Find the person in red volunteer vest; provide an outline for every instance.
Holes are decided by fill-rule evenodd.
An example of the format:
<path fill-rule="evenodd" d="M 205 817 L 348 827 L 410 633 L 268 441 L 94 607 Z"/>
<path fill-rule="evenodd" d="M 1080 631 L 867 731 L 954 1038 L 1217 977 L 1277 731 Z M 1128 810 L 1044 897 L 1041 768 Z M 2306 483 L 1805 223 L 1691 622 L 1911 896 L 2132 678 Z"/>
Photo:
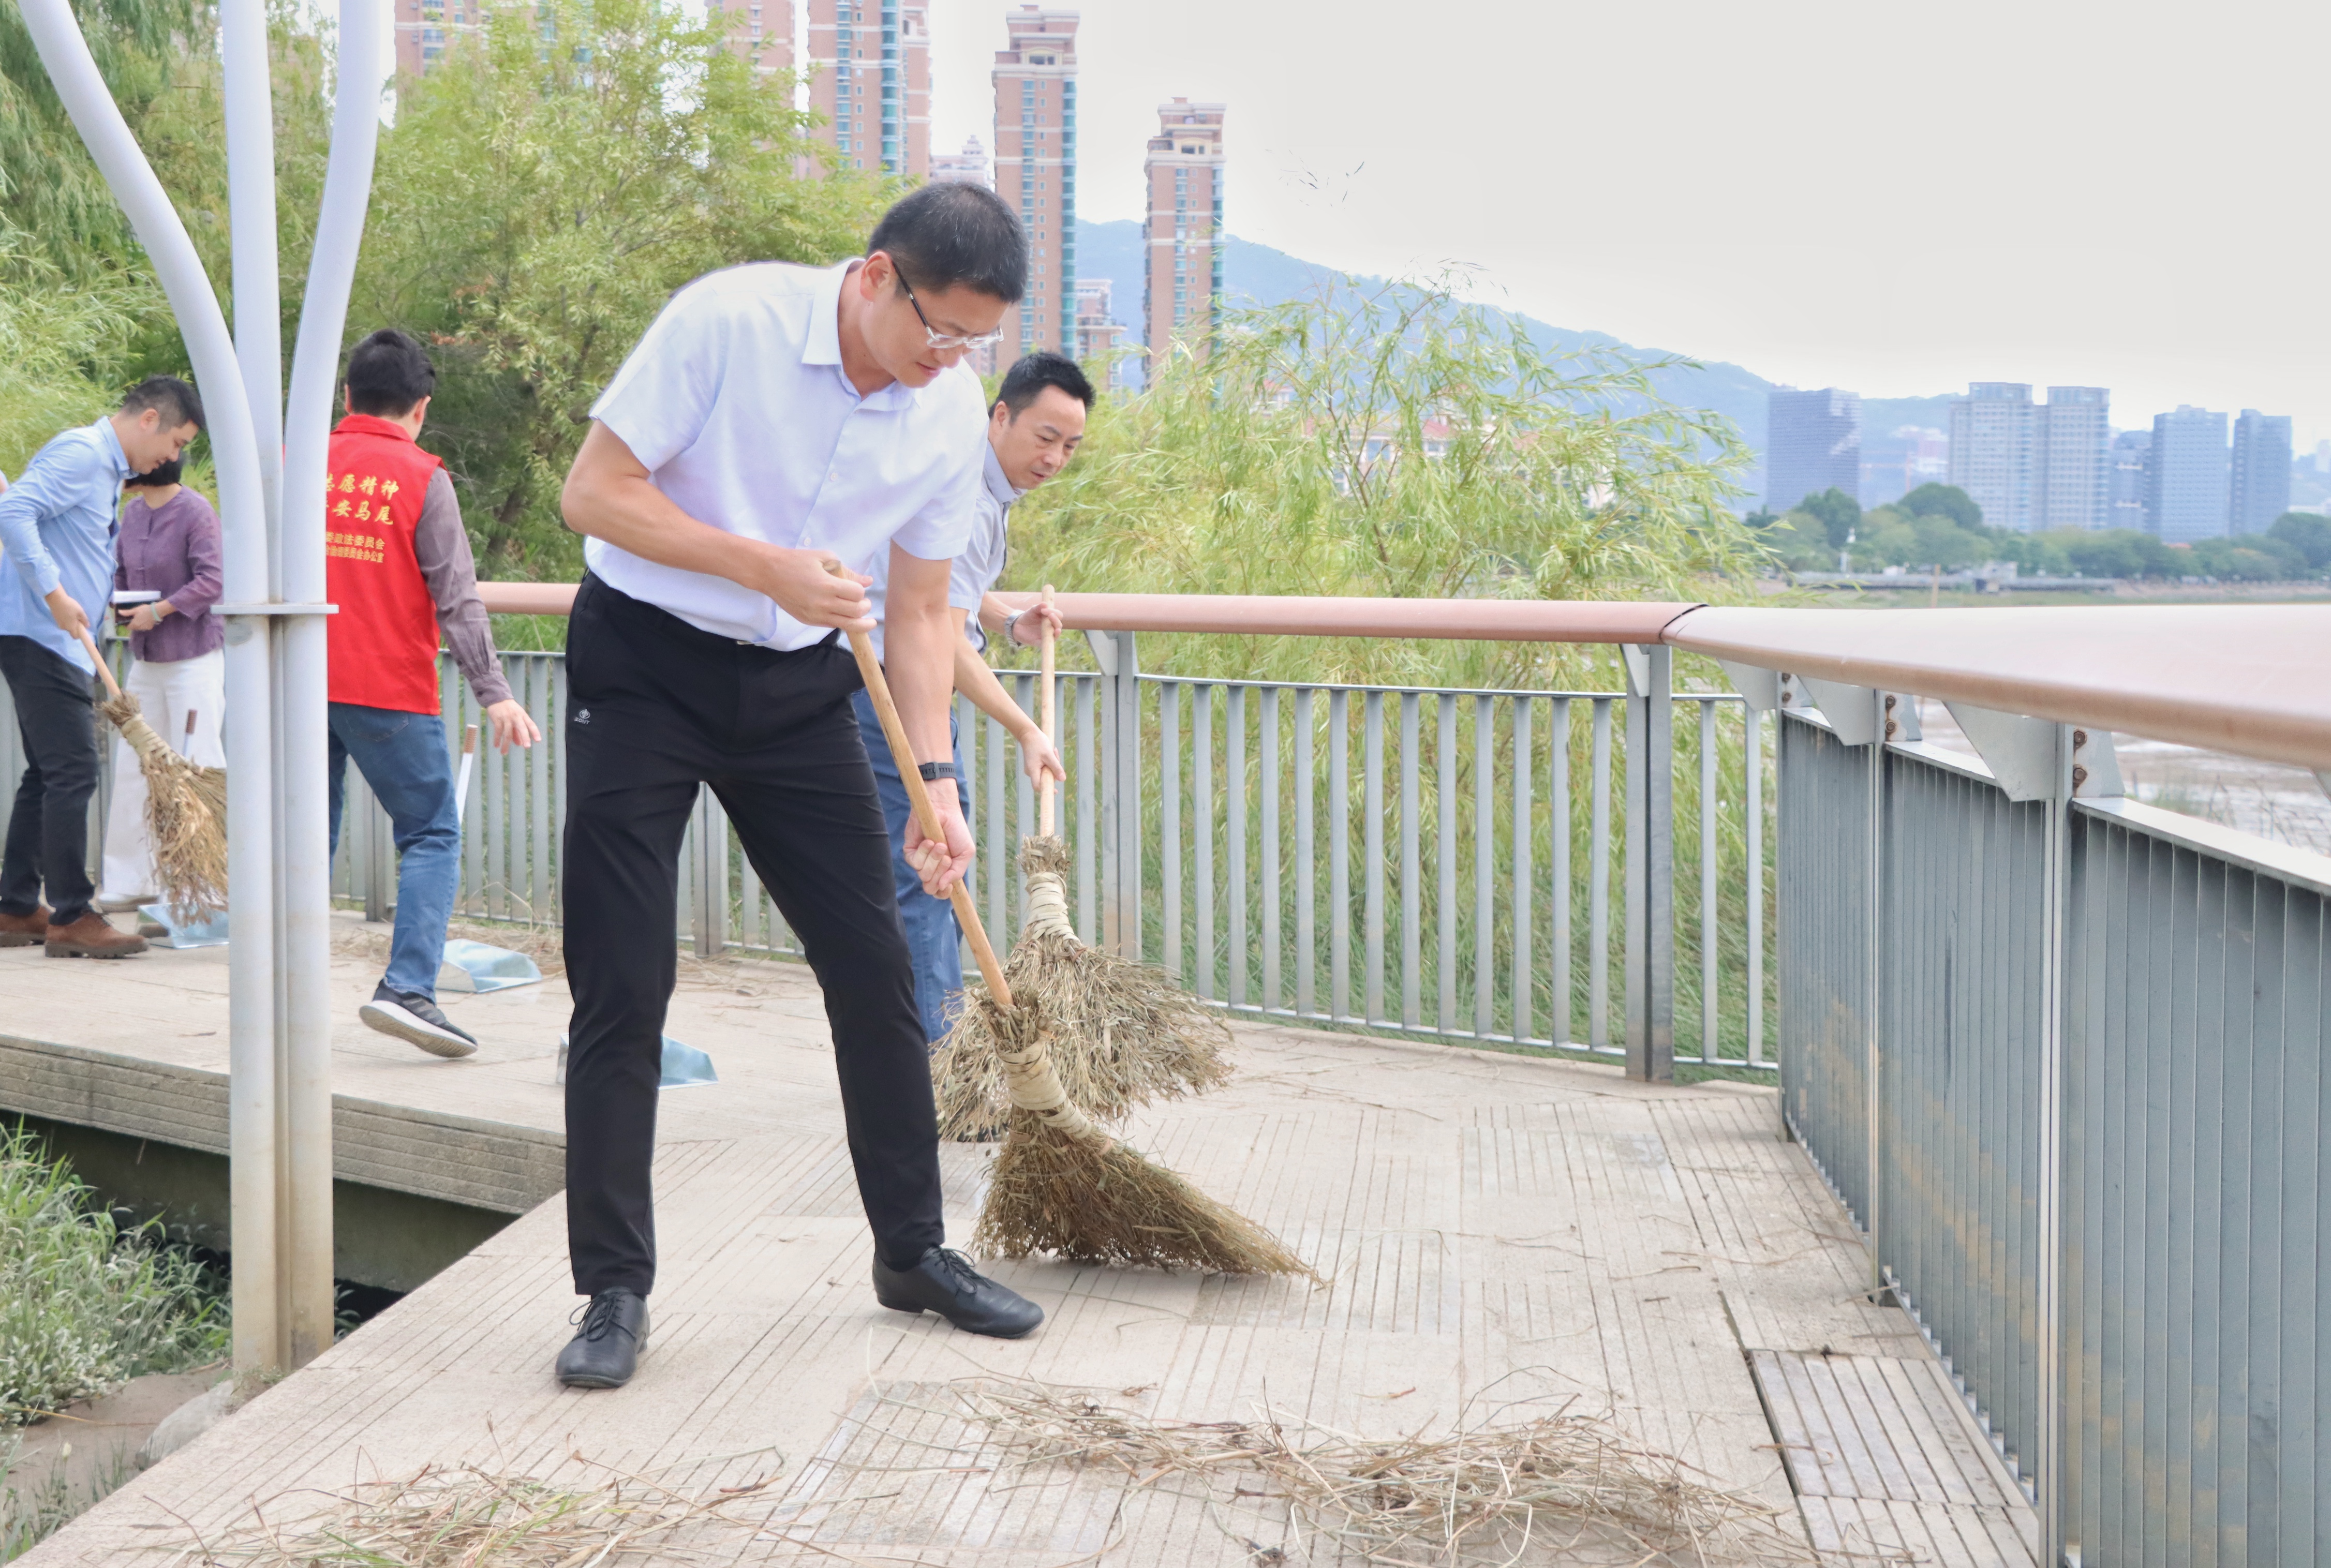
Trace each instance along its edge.
<path fill-rule="evenodd" d="M 369 1026 L 449 1059 L 473 1053 L 476 1039 L 449 1021 L 435 1002 L 434 988 L 459 878 L 461 835 L 452 751 L 440 713 L 438 662 L 440 632 L 491 727 L 493 743 L 503 751 L 538 741 L 540 729 L 511 694 L 499 665 L 453 486 L 440 460 L 416 445 L 436 377 L 422 346 L 404 333 L 385 328 L 362 340 L 350 353 L 345 391 L 347 416 L 335 428 L 329 445 L 326 523 L 329 643 L 328 801 L 333 849 L 340 830 L 346 764 L 352 760 L 392 820 L 399 862 L 395 918 L 388 969 L 359 1015 Z"/>

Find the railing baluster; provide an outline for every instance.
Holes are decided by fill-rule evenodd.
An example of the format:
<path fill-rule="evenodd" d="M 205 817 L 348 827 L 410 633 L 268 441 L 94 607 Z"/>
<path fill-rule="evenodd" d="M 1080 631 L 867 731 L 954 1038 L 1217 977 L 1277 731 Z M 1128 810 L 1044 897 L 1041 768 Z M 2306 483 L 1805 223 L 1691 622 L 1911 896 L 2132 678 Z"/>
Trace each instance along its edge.
<path fill-rule="evenodd" d="M 1235 1008 L 1248 1003 L 1249 954 L 1247 820 L 1245 705 L 1246 687 L 1235 683 L 1227 689 L 1226 714 L 1225 780 L 1230 943 L 1229 1003 Z"/>
<path fill-rule="evenodd" d="M 1474 983 L 1474 1034 L 1485 1038 L 1492 1032 L 1494 1017 L 1495 941 L 1493 902 L 1494 800 L 1495 764 L 1493 733 L 1493 698 L 1474 697 L 1474 931 L 1472 947 Z"/>
<path fill-rule="evenodd" d="M 1437 698 L 1436 816 L 1436 905 L 1438 936 L 1437 1028 L 1445 1032 L 1454 1029 L 1454 999 L 1458 971 L 1457 903 L 1455 886 L 1456 837 L 1459 795 L 1456 751 L 1456 698 L 1444 692 Z"/>
<path fill-rule="evenodd" d="M 1095 944 L 1096 876 L 1095 795 L 1097 735 L 1094 716 L 1095 681 L 1090 676 L 1075 677 L 1075 722 L 1078 758 L 1076 816 L 1077 925 L 1079 937 L 1088 945 Z"/>
<path fill-rule="evenodd" d="M 1036 835 L 1037 823 L 1034 813 L 1034 788 L 1024 769 L 1013 770 L 1015 831 L 1013 835 L 1012 847 L 1015 863 L 1020 841 Z M 1013 675 L 1011 689 L 1016 706 L 1024 713 L 1034 715 L 1037 711 L 1034 701 L 1036 678 L 1023 671 Z M 1011 935 L 1014 940 L 1027 921 L 1025 879 L 1015 876 L 1013 879 L 1012 901 L 1014 917 Z"/>
<path fill-rule="evenodd" d="M 993 932 L 1006 932 L 1007 889 L 1020 880 L 1016 873 L 1017 850 L 1009 834 L 1006 812 L 1009 746 L 1002 721 L 987 716 L 985 724 L 987 809 L 983 835 L 978 840 L 989 860 L 987 925 Z"/>
<path fill-rule="evenodd" d="M 1716 705 L 1711 699 L 1698 701 L 1698 724 L 1701 850 L 1699 934 L 1702 988 L 1701 1052 L 1703 1060 L 1716 1061 L 1720 1042 L 1718 1000 L 1719 932 L 1717 918 L 1717 790 Z"/>
<path fill-rule="evenodd" d="M 1212 764 L 1212 723 L 1213 687 L 1203 683 L 1193 689 L 1193 769 L 1194 866 L 1197 901 L 1196 971 L 1198 994 L 1212 1001 L 1215 994 L 1214 890 L 1213 868 L 1213 782 Z"/>
<path fill-rule="evenodd" d="M 458 906 L 463 913 L 475 917 L 486 913 L 484 891 L 490 879 L 487 851 L 487 826 L 480 805 L 482 770 L 473 763 L 467 793 L 459 806 L 463 814 L 462 877 Z M 443 709 L 456 716 L 447 736 L 457 789 L 460 785 L 461 745 L 466 728 L 477 719 L 466 681 L 457 684 L 455 700 Z"/>
<path fill-rule="evenodd" d="M 1754 708 L 1744 708 L 1745 811 L 1746 889 L 1746 1020 L 1747 1060 L 1752 1066 L 1764 1066 L 1764 973 L 1763 923 L 1765 895 L 1761 714 Z"/>
<path fill-rule="evenodd" d="M 1350 932 L 1348 712 L 1348 692 L 1338 689 L 1329 693 L 1329 759 L 1330 953 L 1331 1016 L 1339 1020 L 1351 1017 L 1349 984 Z"/>
<path fill-rule="evenodd" d="M 1534 937 L 1530 906 L 1534 889 L 1531 845 L 1532 811 L 1532 698 L 1518 696 L 1512 702 L 1513 747 L 1511 774 L 1511 814 L 1512 861 L 1508 903 L 1511 910 L 1512 946 L 1509 1011 L 1511 1037 L 1518 1042 L 1532 1038 L 1535 1021 L 1534 991 L 1531 952 Z"/>
<path fill-rule="evenodd" d="M 1182 893 L 1185 875 L 1182 852 L 1181 806 L 1180 683 L 1168 681 L 1161 685 L 1159 710 L 1161 793 L 1161 907 L 1164 927 L 1164 967 L 1178 980 L 1187 981 L 1183 961 Z"/>
<path fill-rule="evenodd" d="M 1261 692 L 1258 736 L 1261 819 L 1258 851 L 1261 861 L 1263 938 L 1261 1005 L 1266 1012 L 1281 1008 L 1281 841 L 1280 837 L 1279 689 L 1266 686 Z"/>
<path fill-rule="evenodd" d="M 1612 698 L 1593 698 L 1592 802 L 1589 853 L 1589 1045 L 1599 1051 L 1609 1048 L 1609 891 L 1612 776 Z"/>
<path fill-rule="evenodd" d="M 566 674 L 564 656 L 553 662 L 549 711 L 543 722 L 548 762 L 552 765 L 552 896 L 549 910 L 551 917 L 563 920 L 564 831 L 566 818 L 566 781 L 567 759 L 565 718 L 566 708 Z"/>
<path fill-rule="evenodd" d="M 1384 1015 L 1384 693 L 1370 691 L 1361 708 L 1361 769 L 1367 776 L 1360 783 L 1365 792 L 1366 849 L 1364 852 L 1368 878 L 1368 909 L 1361 937 L 1368 962 L 1367 1022 L 1382 1022 Z"/>
<path fill-rule="evenodd" d="M 1552 822 L 1549 874 L 1552 891 L 1550 906 L 1548 1037 L 1555 1044 L 1568 1044 L 1575 1040 L 1572 854 L 1573 826 L 1570 753 L 1573 701 L 1565 697 L 1553 701 L 1549 732 L 1549 807 Z"/>
<path fill-rule="evenodd" d="M 1314 808 L 1313 803 L 1315 727 L 1313 721 L 1313 690 L 1307 687 L 1296 690 L 1293 729 L 1296 824 L 1295 870 L 1297 903 L 1297 989 L 1295 1009 L 1299 1016 L 1311 1016 L 1316 1007 L 1316 970 Z"/>
<path fill-rule="evenodd" d="M 1421 981 L 1421 879 L 1419 835 L 1419 721 L 1420 698 L 1415 692 L 1401 694 L 1400 846 L 1401 850 L 1401 1013 L 1403 1025 L 1413 1028 L 1419 1022 Z"/>

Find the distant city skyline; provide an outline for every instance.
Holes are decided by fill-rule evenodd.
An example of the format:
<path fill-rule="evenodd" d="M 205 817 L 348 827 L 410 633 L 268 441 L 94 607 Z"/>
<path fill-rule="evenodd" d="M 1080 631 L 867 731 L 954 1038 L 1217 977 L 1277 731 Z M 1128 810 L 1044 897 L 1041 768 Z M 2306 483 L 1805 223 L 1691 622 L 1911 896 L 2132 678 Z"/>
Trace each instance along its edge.
<path fill-rule="evenodd" d="M 1858 496 L 1861 479 L 1861 399 L 1854 393 L 1832 387 L 1810 390 L 1774 388 L 1768 395 L 1765 508 L 1781 513 L 1802 503 L 1806 497 L 1835 489 Z"/>
<path fill-rule="evenodd" d="M 1231 233 L 1333 268 L 1382 275 L 1470 264 L 1475 295 L 1543 320 L 1700 359 L 1748 366 L 1776 384 L 1851 386 L 1870 401 L 1938 394 L 1982 379 L 2108 386 L 2133 426 L 2182 403 L 2290 413 L 2301 450 L 2331 434 L 2331 317 L 2313 310 L 2312 260 L 2331 233 L 2331 211 L 2289 195 L 2307 187 L 2331 7 L 2237 5 L 2221 26 L 2120 26 L 1986 0 L 1946 27 L 1927 12 L 1812 5 L 1708 13 L 1680 30 L 1657 7 L 1560 8 L 1494 0 L 1466 13 L 1466 33 L 1500 42 L 1463 71 L 1418 71 L 1432 28 L 1414 12 L 1355 0 L 1331 15 L 1306 6 L 1082 0 L 1083 158 L 1080 207 L 1089 218 L 1141 220 L 1137 172 L 1152 106 L 1175 94 L 1233 104 L 1238 170 L 1224 214 Z M 1785 93 L 1750 112 L 1738 97 L 1743 81 L 1802 81 L 1809 64 L 1835 82 L 1882 81 L 1900 100 L 1962 106 L 1907 156 L 1898 138 L 1838 138 L 1827 94 Z M 2041 147 L 2155 142 L 2141 106 L 2176 100 L 2181 130 L 2145 165 L 2197 203 L 2194 223 L 2133 223 L 2125 182 L 2069 180 Z M 989 0 L 931 0 L 937 146 L 985 131 L 984 57 L 994 24 Z M 1631 72 L 1567 73 L 1559 94 L 1544 90 L 1549 61 L 1658 59 L 1667 89 L 1649 113 Z M 1517 187 L 1498 146 L 1563 146 L 1563 199 Z M 2227 227 L 2269 211 L 2288 219 L 2282 243 L 2230 246 Z M 1841 267 L 1834 246 L 1841 233 L 1874 237 L 1867 263 Z"/>

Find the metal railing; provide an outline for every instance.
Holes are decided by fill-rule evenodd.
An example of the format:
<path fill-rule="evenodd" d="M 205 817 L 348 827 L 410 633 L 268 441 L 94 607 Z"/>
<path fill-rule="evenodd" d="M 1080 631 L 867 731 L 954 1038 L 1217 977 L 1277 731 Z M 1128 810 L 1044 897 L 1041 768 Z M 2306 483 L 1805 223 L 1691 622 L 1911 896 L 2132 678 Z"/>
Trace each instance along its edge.
<path fill-rule="evenodd" d="M 1095 637 L 1104 670 L 1060 676 L 1071 917 L 1086 939 L 1165 966 L 1228 1012 L 1299 1022 L 1625 1056 L 1632 1043 L 1647 1077 L 1708 1060 L 1771 1070 L 1765 1041 L 1765 772 L 1762 722 L 1734 693 L 1670 692 L 1664 649 L 1630 659 L 1630 692 L 1511 691 L 1228 681 L 1139 674 L 1132 632 Z M 556 923 L 564 728 L 546 722 L 546 745 L 506 758 L 481 746 L 470 789 L 458 913 L 471 919 Z M 799 944 L 707 789 L 684 840 L 676 936 L 703 955 L 729 950 L 798 958 Z M 979 843 L 972 889 L 988 926 L 1009 939 L 1026 916 L 1013 846 L 1035 829 L 1035 799 L 1004 727 L 960 700 L 958 724 Z M 379 919 L 394 899 L 387 822 L 353 771 L 333 890 Z M 503 660 L 515 694 L 540 717 L 563 709 L 563 657 L 509 652 Z M 443 677 L 449 747 L 479 715 L 449 665 Z M 1038 678 L 1005 671 L 1006 689 L 1032 713 Z"/>
<path fill-rule="evenodd" d="M 1990 763 L 1921 743 L 1913 708 L 1865 689 L 1827 687 L 1815 713 L 1802 681 L 1786 686 L 1777 746 L 1779 1040 L 1784 1116 L 1867 1238 L 1876 1288 L 1908 1307 L 2071 1562 L 2320 1562 L 2331 1505 L 2331 1449 L 2316 1434 L 2331 1376 L 2331 1319 L 2320 1308 L 2318 1270 L 2331 1237 L 2322 1058 L 2331 1012 L 2331 860 L 2125 800 L 2106 733 L 1954 707 Z"/>
<path fill-rule="evenodd" d="M 1783 1115 L 1869 1240 L 1871 1289 L 1907 1306 L 2040 1507 L 2048 1562 L 2313 1562 L 2331 1540 L 2331 1452 L 2317 1428 L 2331 1395 L 2331 1318 L 2317 1305 L 2331 1224 L 2323 1049 L 2331 1017 L 2331 860 L 2124 800 L 2107 727 L 2331 771 L 2331 684 L 2316 679 L 2331 618 L 2296 608 L 1887 612 L 1527 605 L 1435 609 L 1401 602 L 1198 601 L 1065 595 L 1099 668 L 1061 677 L 1075 921 L 1089 939 L 1164 964 L 1227 1010 L 1289 1022 L 1622 1052 L 1638 1077 L 1664 1077 L 1683 1046 L 1763 1066 L 1766 898 Z M 1509 638 L 1622 643 L 1625 692 L 1437 690 L 1141 675 L 1135 632 L 1236 628 L 1290 633 Z M 557 911 L 561 730 L 516 762 L 481 754 L 471 794 L 461 908 L 472 917 L 546 920 Z M 707 794 L 690 835 L 679 926 L 699 950 L 794 948 Z M 999 725 L 965 712 L 983 908 L 1007 937 L 1023 917 L 1008 847 L 1033 823 L 1033 802 Z M 355 783 L 338 889 L 378 903 L 390 862 Z M 557 655 L 510 655 L 513 686 L 545 717 L 564 707 Z M 1983 760 L 1925 745 L 1910 693 L 1946 702 Z M 1717 659 L 1742 695 L 1671 691 L 1670 648 Z M 1769 796 L 1761 717 L 1777 714 Z M 454 736 L 470 698 L 448 689 Z"/>

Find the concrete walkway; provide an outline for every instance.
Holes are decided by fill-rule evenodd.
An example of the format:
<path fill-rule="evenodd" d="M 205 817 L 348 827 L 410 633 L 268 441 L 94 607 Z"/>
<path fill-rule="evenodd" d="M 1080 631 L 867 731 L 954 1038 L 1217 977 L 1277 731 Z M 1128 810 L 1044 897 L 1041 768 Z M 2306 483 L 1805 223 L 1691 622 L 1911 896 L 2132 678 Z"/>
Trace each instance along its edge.
<path fill-rule="evenodd" d="M 1228 1468 L 1208 1496 L 1089 1471 L 999 1475 L 981 1461 L 978 1436 L 923 1410 L 919 1390 L 984 1373 L 1099 1390 L 1127 1408 L 1183 1421 L 1242 1420 L 1269 1406 L 1369 1437 L 1445 1430 L 1493 1383 L 1496 1402 L 1573 1396 L 1724 1486 L 1760 1493 L 1832 1562 L 2030 1563 L 2032 1518 L 1903 1313 L 1867 1305 L 1864 1250 L 1796 1145 L 1778 1140 L 1774 1092 L 1741 1086 L 1641 1087 L 1609 1068 L 1283 1029 L 1240 1027 L 1231 1087 L 1139 1117 L 1130 1140 L 1288 1240 L 1328 1284 L 1098 1270 L 1039 1260 L 994 1267 L 1051 1315 L 1030 1341 L 999 1345 L 875 1307 L 821 1006 L 805 970 L 773 963 L 691 963 L 669 1030 L 712 1054 L 721 1083 L 666 1092 L 657 1179 L 661 1261 L 652 1346 L 637 1382 L 616 1393 L 561 1391 L 549 1373 L 574 1305 L 557 1196 L 51 1540 L 26 1563 L 118 1563 L 231 1530 L 257 1503 L 275 1518 L 319 1506 L 313 1489 L 463 1460 L 539 1475 L 584 1473 L 570 1456 L 694 1488 L 776 1475 L 798 1528 L 726 1546 L 712 1560 L 984 1563 L 1239 1564 L 1308 1559 L 1273 1506 L 1239 1497 Z M 42 1060 L 36 1042 L 205 1072 L 224 1065 L 224 964 L 214 950 L 103 965 L 46 961 L 36 951 L 0 953 L 12 1049 L 0 1054 L 0 1091 Z M 375 971 L 344 956 L 335 1053 L 342 1095 L 560 1145 L 552 1060 L 566 1006 L 558 984 L 461 1001 L 448 1010 L 486 1042 L 473 1060 L 442 1063 L 364 1030 L 353 1018 Z M 986 1148 L 947 1148 L 950 1234 L 967 1237 Z"/>

